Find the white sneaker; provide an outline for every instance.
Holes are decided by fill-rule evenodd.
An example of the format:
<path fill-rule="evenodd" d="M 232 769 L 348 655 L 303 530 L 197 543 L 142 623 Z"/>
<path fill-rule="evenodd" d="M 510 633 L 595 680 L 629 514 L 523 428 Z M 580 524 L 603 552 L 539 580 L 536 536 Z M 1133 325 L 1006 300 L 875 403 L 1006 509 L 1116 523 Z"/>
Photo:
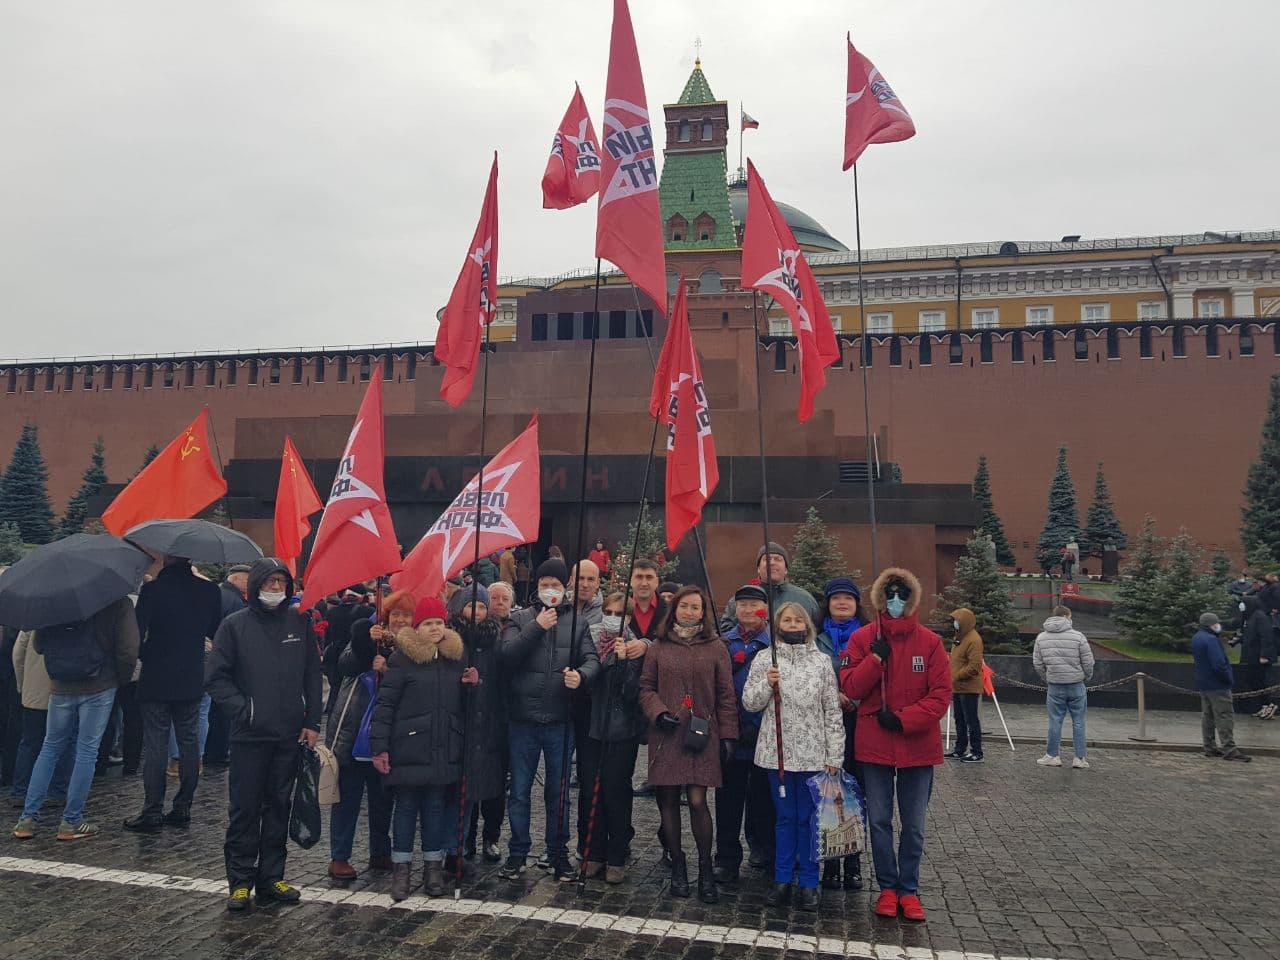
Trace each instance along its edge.
<path fill-rule="evenodd" d="M 1062 762 L 1060 757 L 1046 754 L 1038 759 L 1036 763 L 1043 766 L 1062 767 Z"/>
<path fill-rule="evenodd" d="M 1072 769 L 1088 769 L 1090 765 L 1087 760 L 1079 757 L 1075 757 L 1072 762 Z"/>
<path fill-rule="evenodd" d="M 1270 719 L 1274 718 L 1277 712 L 1278 708 L 1274 702 L 1265 706 L 1260 713 L 1262 719 Z"/>

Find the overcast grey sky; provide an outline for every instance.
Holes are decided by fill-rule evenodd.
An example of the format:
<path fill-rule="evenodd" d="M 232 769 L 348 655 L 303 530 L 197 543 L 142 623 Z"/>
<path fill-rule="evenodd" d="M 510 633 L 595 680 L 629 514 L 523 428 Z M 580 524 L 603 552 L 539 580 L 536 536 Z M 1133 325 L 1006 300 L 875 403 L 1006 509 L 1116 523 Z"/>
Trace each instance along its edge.
<path fill-rule="evenodd" d="M 578 80 L 599 130 L 612 0 L 332 0 L 79 0 L 0 0 L 0 358 L 429 340 L 476 223 L 492 149 L 500 154 L 501 275 L 554 274 L 592 264 L 595 202 L 566 212 L 542 211 L 539 185 L 553 131 Z M 849 0 L 633 0 L 632 10 L 651 113 L 677 98 L 692 67 L 695 37 L 702 37 L 703 67 L 715 94 L 760 120 L 746 144 L 775 196 L 806 210 L 852 247 L 851 181 L 841 165 L 846 30 L 886 76 L 914 117 L 919 135 L 907 143 L 872 147 L 860 164 L 865 246 L 1280 227 L 1280 84 L 1275 71 L 1280 2 L 1074 2 Z"/>

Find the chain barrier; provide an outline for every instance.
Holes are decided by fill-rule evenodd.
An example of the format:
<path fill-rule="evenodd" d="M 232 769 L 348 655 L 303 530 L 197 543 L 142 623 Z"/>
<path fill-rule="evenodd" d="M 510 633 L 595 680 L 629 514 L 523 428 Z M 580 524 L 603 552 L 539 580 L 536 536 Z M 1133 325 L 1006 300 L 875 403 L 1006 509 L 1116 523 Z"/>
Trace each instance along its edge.
<path fill-rule="evenodd" d="M 1141 678 L 1173 691 L 1184 694 L 1199 697 L 1200 691 L 1182 687 L 1140 671 L 1115 680 L 1086 686 L 1088 692 L 1117 688 Z M 1001 682 L 1017 688 L 1047 693 L 1048 687 L 1042 684 L 1030 684 L 991 670 L 992 676 Z M 1229 694 L 1233 700 L 1239 700 L 1280 693 L 1280 683 L 1262 689 Z"/>

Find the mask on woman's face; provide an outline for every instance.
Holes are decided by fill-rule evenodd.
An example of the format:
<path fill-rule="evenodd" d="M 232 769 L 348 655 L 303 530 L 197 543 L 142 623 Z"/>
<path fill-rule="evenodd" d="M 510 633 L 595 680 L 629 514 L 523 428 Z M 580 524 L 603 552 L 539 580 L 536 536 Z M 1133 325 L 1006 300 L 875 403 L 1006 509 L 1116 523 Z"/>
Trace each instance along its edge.
<path fill-rule="evenodd" d="M 565 597 L 563 591 L 553 588 L 544 588 L 539 590 L 538 595 L 540 601 L 547 607 L 555 607 L 559 605 Z"/>
<path fill-rule="evenodd" d="M 613 635 L 620 634 L 622 626 L 622 619 L 621 615 L 607 614 L 602 617 L 601 625 L 604 632 Z"/>
<path fill-rule="evenodd" d="M 887 611 L 892 618 L 899 618 L 905 613 L 906 601 L 896 595 L 888 599 L 886 605 Z"/>
<path fill-rule="evenodd" d="M 269 609 L 274 609 L 283 603 L 287 596 L 284 591 L 273 592 L 259 591 L 259 600 L 263 606 Z"/>
<path fill-rule="evenodd" d="M 801 644 L 807 641 L 809 633 L 805 630 L 781 630 L 778 635 L 782 641 L 789 644 Z"/>
<path fill-rule="evenodd" d="M 677 635 L 683 639 L 687 639 L 691 638 L 699 633 L 702 627 L 702 619 L 690 620 L 686 620 L 677 618 L 674 625 L 674 630 Z"/>
<path fill-rule="evenodd" d="M 900 618 L 904 614 L 907 600 L 911 597 L 912 591 L 910 587 L 901 580 L 896 577 L 885 585 L 886 605 L 887 611 L 892 618 Z"/>

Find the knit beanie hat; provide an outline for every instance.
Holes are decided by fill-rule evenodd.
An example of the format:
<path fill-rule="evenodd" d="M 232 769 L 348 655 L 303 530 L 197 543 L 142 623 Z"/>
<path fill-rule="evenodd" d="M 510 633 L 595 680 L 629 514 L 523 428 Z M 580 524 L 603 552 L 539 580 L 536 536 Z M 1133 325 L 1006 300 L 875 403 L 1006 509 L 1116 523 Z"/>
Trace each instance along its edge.
<path fill-rule="evenodd" d="M 659 594 L 671 592 L 673 594 L 679 591 L 681 585 L 670 581 L 665 581 L 659 585 L 657 592 Z"/>
<path fill-rule="evenodd" d="M 861 596 L 858 586 L 853 582 L 851 578 L 842 576 L 834 578 L 828 581 L 824 589 L 824 593 L 825 597 L 829 598 L 835 594 L 842 593 L 848 594 L 860 600 Z"/>
<path fill-rule="evenodd" d="M 413 622 L 415 628 L 427 619 L 438 619 L 442 621 L 446 620 L 446 609 L 444 603 L 436 597 L 427 597 L 418 601 L 414 609 Z"/>
<path fill-rule="evenodd" d="M 764 588 L 758 584 L 750 583 L 744 585 L 737 590 L 734 595 L 735 602 L 740 601 L 756 601 L 767 604 L 768 600 L 768 596 Z"/>
<path fill-rule="evenodd" d="M 460 616 L 465 606 L 472 602 L 473 592 L 477 603 L 484 604 L 487 609 L 489 602 L 489 592 L 485 586 L 473 583 L 456 592 L 449 600 L 447 606 L 447 611 L 450 617 Z"/>
<path fill-rule="evenodd" d="M 789 567 L 789 557 L 785 549 L 781 545 L 771 541 L 767 545 L 760 548 L 757 554 L 757 566 L 762 558 L 768 553 L 773 555 L 780 556 L 785 564 Z"/>
<path fill-rule="evenodd" d="M 383 598 L 380 612 L 382 622 L 387 621 L 393 611 L 400 610 L 413 614 L 416 607 L 416 600 L 412 593 L 406 590 L 399 590 L 391 593 Z"/>
<path fill-rule="evenodd" d="M 563 559 L 550 557 L 537 567 L 535 580 L 539 580 L 545 577 L 555 578 L 563 585 L 567 586 L 569 579 L 567 567 Z"/>
<path fill-rule="evenodd" d="M 1199 625 L 1205 628 L 1209 628 L 1220 623 L 1218 616 L 1210 612 L 1206 612 L 1199 617 Z"/>

